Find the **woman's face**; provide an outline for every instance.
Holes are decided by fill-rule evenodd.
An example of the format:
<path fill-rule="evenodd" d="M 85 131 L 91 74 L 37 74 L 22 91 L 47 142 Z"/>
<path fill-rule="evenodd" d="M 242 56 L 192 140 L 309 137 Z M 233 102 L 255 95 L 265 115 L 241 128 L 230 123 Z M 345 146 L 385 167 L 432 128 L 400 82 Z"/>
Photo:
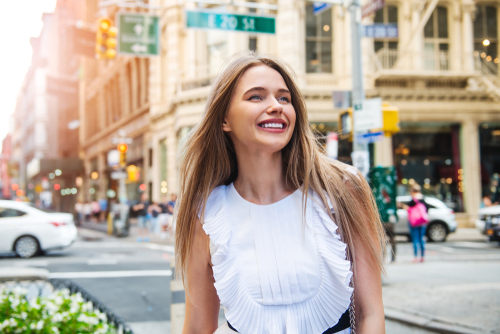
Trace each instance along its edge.
<path fill-rule="evenodd" d="M 290 140 L 295 126 L 296 116 L 292 101 L 292 97 L 282 76 L 276 70 L 264 65 L 258 65 L 246 70 L 237 83 L 222 129 L 227 132 L 233 141 L 236 150 L 244 149 L 265 151 L 272 153 L 282 150 Z"/>

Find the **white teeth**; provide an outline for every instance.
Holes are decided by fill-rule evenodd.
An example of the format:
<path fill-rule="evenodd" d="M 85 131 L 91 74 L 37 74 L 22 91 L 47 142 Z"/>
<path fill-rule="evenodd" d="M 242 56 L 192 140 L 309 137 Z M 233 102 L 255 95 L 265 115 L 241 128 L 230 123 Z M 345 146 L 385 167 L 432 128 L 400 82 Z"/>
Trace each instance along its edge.
<path fill-rule="evenodd" d="M 267 128 L 276 128 L 281 129 L 283 128 L 283 124 L 281 123 L 266 123 L 262 125 L 262 127 Z"/>

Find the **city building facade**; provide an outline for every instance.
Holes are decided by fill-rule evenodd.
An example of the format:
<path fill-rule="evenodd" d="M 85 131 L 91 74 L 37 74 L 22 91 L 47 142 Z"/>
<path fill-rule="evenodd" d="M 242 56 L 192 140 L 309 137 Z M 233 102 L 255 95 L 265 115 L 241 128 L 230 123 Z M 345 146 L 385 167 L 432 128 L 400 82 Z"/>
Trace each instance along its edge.
<path fill-rule="evenodd" d="M 15 197 L 36 202 L 41 206 L 62 211 L 72 211 L 76 198 L 77 188 L 76 179 L 83 170 L 83 166 L 78 156 L 78 131 L 68 124 L 78 122 L 78 59 L 69 47 L 71 38 L 66 29 L 67 21 L 76 21 L 83 6 L 67 1 L 60 0 L 54 13 L 46 13 L 42 15 L 43 27 L 40 36 L 31 39 L 33 53 L 32 62 L 18 95 L 16 107 L 13 118 L 11 163 L 17 167 L 16 177 L 13 181 L 19 188 Z"/>
<path fill-rule="evenodd" d="M 80 62 L 83 74 L 80 79 L 79 111 L 80 119 L 79 137 L 81 150 L 81 156 L 84 162 L 85 175 L 84 180 L 84 195 L 82 199 L 87 201 L 113 198 L 117 196 L 119 181 L 112 178 L 113 168 L 109 166 L 107 157 L 109 152 L 116 149 L 117 145 L 113 138 L 129 138 L 133 141 L 128 146 L 126 157 L 127 171 L 134 171 L 135 178 L 126 180 L 127 197 L 131 202 L 139 200 L 140 193 L 152 188 L 147 177 L 150 161 L 149 147 L 150 107 L 150 90 L 149 85 L 150 59 L 126 56 L 118 56 L 113 59 L 98 59 L 82 56 Z M 105 16 L 110 18 L 114 21 L 119 8 L 115 6 L 107 6 L 105 13 L 101 11 L 98 0 L 87 0 L 85 4 L 86 8 L 86 14 L 82 25 L 88 29 L 96 32 L 99 18 Z"/>
<path fill-rule="evenodd" d="M 371 147 L 374 165 L 395 165 L 398 173 L 398 194 L 406 194 L 411 183 L 421 183 L 425 195 L 439 197 L 454 211 L 461 226 L 472 226 L 484 194 L 496 194 L 499 168 L 500 118 L 498 64 L 499 1 L 450 0 L 446 1 L 387 1 L 383 8 L 363 19 L 362 24 L 396 24 L 398 28 L 397 38 L 362 38 L 364 84 L 367 98 L 377 97 L 400 110 L 400 132 Z M 334 6 L 315 16 L 311 2 L 279 0 L 265 3 L 277 5 L 277 10 L 226 6 L 228 11 L 276 16 L 277 33 L 273 35 L 254 35 L 238 32 L 186 29 L 185 8 L 197 8 L 194 3 L 184 2 L 181 7 L 177 1 L 157 1 L 162 7 L 162 55 L 150 60 L 150 104 L 152 165 L 151 180 L 153 198 L 157 199 L 164 193 L 174 193 L 178 190 L 177 154 L 183 137 L 200 120 L 211 82 L 225 59 L 242 50 L 254 49 L 260 53 L 278 56 L 294 68 L 300 88 L 306 99 L 311 125 L 322 133 L 337 131 L 339 110 L 333 107 L 332 91 L 350 90 L 352 68 L 349 12 L 341 6 Z M 351 142 L 345 140 L 340 142 L 339 159 L 350 163 Z"/>

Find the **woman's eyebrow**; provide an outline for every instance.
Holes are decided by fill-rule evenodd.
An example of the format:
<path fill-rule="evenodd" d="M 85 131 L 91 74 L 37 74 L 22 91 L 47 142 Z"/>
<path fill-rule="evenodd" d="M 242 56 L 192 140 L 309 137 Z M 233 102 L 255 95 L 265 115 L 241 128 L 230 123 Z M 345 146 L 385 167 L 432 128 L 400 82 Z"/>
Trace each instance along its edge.
<path fill-rule="evenodd" d="M 257 91 L 267 91 L 269 90 L 263 87 L 253 87 L 246 91 L 244 94 L 245 95 L 250 92 Z M 278 89 L 278 92 L 282 93 L 282 92 L 290 94 L 290 91 L 287 89 L 281 88 L 283 89 Z"/>

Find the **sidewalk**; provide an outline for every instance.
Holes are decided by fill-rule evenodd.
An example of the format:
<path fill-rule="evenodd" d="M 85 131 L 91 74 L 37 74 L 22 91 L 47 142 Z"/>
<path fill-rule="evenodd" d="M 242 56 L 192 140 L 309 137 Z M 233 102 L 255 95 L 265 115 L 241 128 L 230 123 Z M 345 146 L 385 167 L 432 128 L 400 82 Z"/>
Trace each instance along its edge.
<path fill-rule="evenodd" d="M 128 237 L 119 237 L 111 236 L 107 234 L 107 230 L 108 230 L 106 222 L 95 222 L 89 221 L 81 223 L 78 227 L 79 236 L 86 240 L 98 240 L 106 238 L 111 238 L 122 241 L 127 242 L 137 242 L 138 231 L 137 224 L 137 220 L 134 218 L 130 218 L 130 229 Z M 152 233 L 148 233 L 149 243 L 163 245 L 174 245 L 174 237 L 171 233 L 167 233 L 166 238 L 162 238 L 158 235 Z"/>
<path fill-rule="evenodd" d="M 500 276 L 500 264 L 498 260 L 490 260 L 485 254 L 485 260 L 466 260 L 430 260 L 423 263 L 412 263 L 407 259 L 398 261 L 387 266 L 387 276 L 383 278 L 383 296 L 386 319 L 393 320 L 439 333 L 459 334 L 500 333 L 498 315 L 500 311 L 500 286 L 497 281 Z M 448 251 L 454 250 L 449 246 L 462 243 L 468 246 L 486 244 L 486 237 L 476 229 L 470 228 L 463 228 L 450 235 L 447 240 L 450 244 L 442 243 L 432 243 L 432 245 L 441 247 Z M 410 244 L 405 243 L 398 248 L 409 253 L 402 255 L 412 259 Z"/>
<path fill-rule="evenodd" d="M 472 265 L 467 262 L 457 262 L 453 263 L 441 262 L 430 262 L 422 264 L 400 263 L 391 264 L 387 267 L 388 279 L 384 279 L 383 292 L 386 319 L 392 320 L 439 333 L 458 334 L 500 333 L 500 330 L 491 330 L 491 317 L 495 317 L 495 307 L 490 308 L 484 305 L 495 305 L 500 288 L 495 288 L 487 278 L 483 281 L 476 280 L 474 270 L 480 270 L 484 273 L 484 266 L 499 267 L 492 275 L 500 275 L 500 267 L 496 262 L 490 261 L 485 264 L 476 262 Z M 137 231 L 137 224 L 134 218 L 131 222 L 130 236 L 123 238 L 117 238 L 106 235 L 107 225 L 103 223 L 86 222 L 79 227 L 79 235 L 90 240 L 109 239 L 136 243 Z M 486 238 L 478 230 L 471 228 L 463 228 L 449 236 L 447 242 L 473 242 L 484 243 Z M 167 245 L 173 249 L 174 241 L 173 235 L 163 239 L 150 233 L 150 246 L 161 245 Z M 467 277 L 465 273 L 470 272 Z"/>

